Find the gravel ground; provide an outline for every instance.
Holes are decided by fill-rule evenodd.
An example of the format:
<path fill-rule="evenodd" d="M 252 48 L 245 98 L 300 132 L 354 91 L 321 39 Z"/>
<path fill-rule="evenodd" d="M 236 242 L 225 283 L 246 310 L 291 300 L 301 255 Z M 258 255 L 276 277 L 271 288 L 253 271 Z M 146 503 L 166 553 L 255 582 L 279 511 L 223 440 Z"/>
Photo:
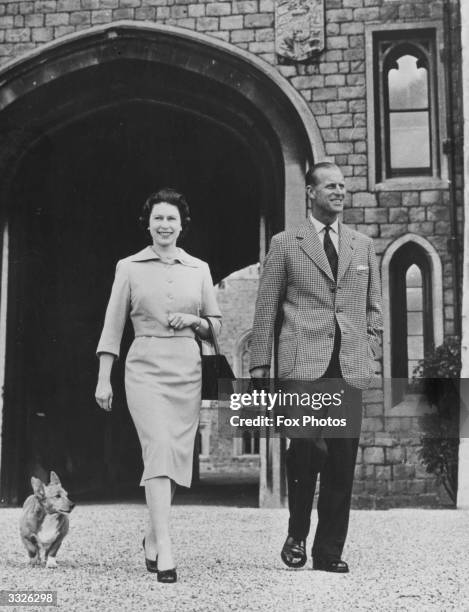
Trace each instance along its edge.
<path fill-rule="evenodd" d="M 312 571 L 310 562 L 301 570 L 290 570 L 283 566 L 278 553 L 284 540 L 287 517 L 287 510 L 184 505 L 174 507 L 172 518 L 175 554 L 178 561 L 179 583 L 171 585 L 158 584 L 155 575 L 146 572 L 141 545 L 145 515 L 145 507 L 137 503 L 77 506 L 71 516 L 71 529 L 58 555 L 59 569 L 30 568 L 18 534 L 19 509 L 0 509 L 0 570 L 1 588 L 13 590 L 52 589 L 58 592 L 58 610 L 70 612 L 185 611 L 311 611 L 326 612 L 419 610 L 423 612 L 452 610 L 469 611 L 469 513 L 464 511 L 432 510 L 352 511 L 348 539 L 344 556 L 351 568 L 351 574 L 341 575 Z M 33 611 L 34 607 L 16 609 Z"/>

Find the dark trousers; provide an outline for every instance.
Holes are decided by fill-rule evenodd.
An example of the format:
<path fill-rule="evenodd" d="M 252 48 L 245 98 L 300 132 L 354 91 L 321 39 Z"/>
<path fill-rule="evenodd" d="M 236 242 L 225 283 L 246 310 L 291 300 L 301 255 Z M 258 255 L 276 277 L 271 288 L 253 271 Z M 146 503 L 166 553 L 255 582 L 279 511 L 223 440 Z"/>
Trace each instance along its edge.
<path fill-rule="evenodd" d="M 327 561 L 340 559 L 347 534 L 353 481 L 359 438 L 320 438 L 315 439 L 307 438 L 295 438 L 291 440 L 286 456 L 286 466 L 290 517 L 288 534 L 298 540 L 305 540 L 310 530 L 311 514 L 318 473 L 320 473 L 320 485 L 317 510 L 318 514 L 318 522 L 312 552 L 313 557 Z M 334 349 L 330 364 L 323 378 L 342 378 L 339 362 L 340 332 L 336 336 Z M 349 409 L 355 411 L 354 417 L 361 426 L 361 391 L 354 389 L 354 400 Z"/>

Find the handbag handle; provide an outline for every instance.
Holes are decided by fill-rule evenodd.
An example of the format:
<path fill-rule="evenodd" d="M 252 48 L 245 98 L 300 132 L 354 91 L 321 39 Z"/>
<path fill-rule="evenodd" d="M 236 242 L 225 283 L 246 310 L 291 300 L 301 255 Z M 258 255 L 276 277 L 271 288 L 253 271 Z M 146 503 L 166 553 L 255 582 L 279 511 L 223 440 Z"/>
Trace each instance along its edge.
<path fill-rule="evenodd" d="M 213 324 L 209 317 L 205 316 L 204 316 L 200 318 L 202 318 L 208 322 L 210 334 L 211 334 L 211 341 L 214 347 L 216 355 L 220 355 L 220 350 L 218 341 Z"/>

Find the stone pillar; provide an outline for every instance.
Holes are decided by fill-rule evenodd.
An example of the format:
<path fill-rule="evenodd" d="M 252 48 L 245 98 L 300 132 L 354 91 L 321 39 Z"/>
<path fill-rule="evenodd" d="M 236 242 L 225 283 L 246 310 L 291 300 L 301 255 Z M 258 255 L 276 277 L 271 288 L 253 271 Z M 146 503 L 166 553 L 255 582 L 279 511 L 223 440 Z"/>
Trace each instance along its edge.
<path fill-rule="evenodd" d="M 461 20 L 462 66 L 463 100 L 464 134 L 464 214 L 465 219 L 464 230 L 463 290 L 462 315 L 462 364 L 461 379 L 469 378 L 469 178 L 469 49 L 469 3 L 465 0 L 460 0 Z M 469 443 L 467 423 L 469 419 L 468 399 L 463 394 L 461 405 L 461 437 L 459 451 L 459 463 L 457 508 L 469 508 Z M 462 384 L 462 390 L 468 385 Z"/>

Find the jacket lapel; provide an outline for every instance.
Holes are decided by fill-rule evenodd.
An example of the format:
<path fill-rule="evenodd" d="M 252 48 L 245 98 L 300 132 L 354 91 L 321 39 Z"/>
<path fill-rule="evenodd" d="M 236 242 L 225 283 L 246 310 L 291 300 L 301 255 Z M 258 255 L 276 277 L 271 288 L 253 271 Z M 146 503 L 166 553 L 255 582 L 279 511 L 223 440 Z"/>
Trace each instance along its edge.
<path fill-rule="evenodd" d="M 351 262 L 354 246 L 354 237 L 351 231 L 339 221 L 339 243 L 338 266 L 338 270 L 337 279 L 338 281 L 342 278 Z"/>
<path fill-rule="evenodd" d="M 334 279 L 326 254 L 315 229 L 309 221 L 299 227 L 297 233 L 297 237 L 300 247 L 315 264 L 332 280 Z M 339 270 L 340 268 L 340 256 L 339 258 Z"/>

